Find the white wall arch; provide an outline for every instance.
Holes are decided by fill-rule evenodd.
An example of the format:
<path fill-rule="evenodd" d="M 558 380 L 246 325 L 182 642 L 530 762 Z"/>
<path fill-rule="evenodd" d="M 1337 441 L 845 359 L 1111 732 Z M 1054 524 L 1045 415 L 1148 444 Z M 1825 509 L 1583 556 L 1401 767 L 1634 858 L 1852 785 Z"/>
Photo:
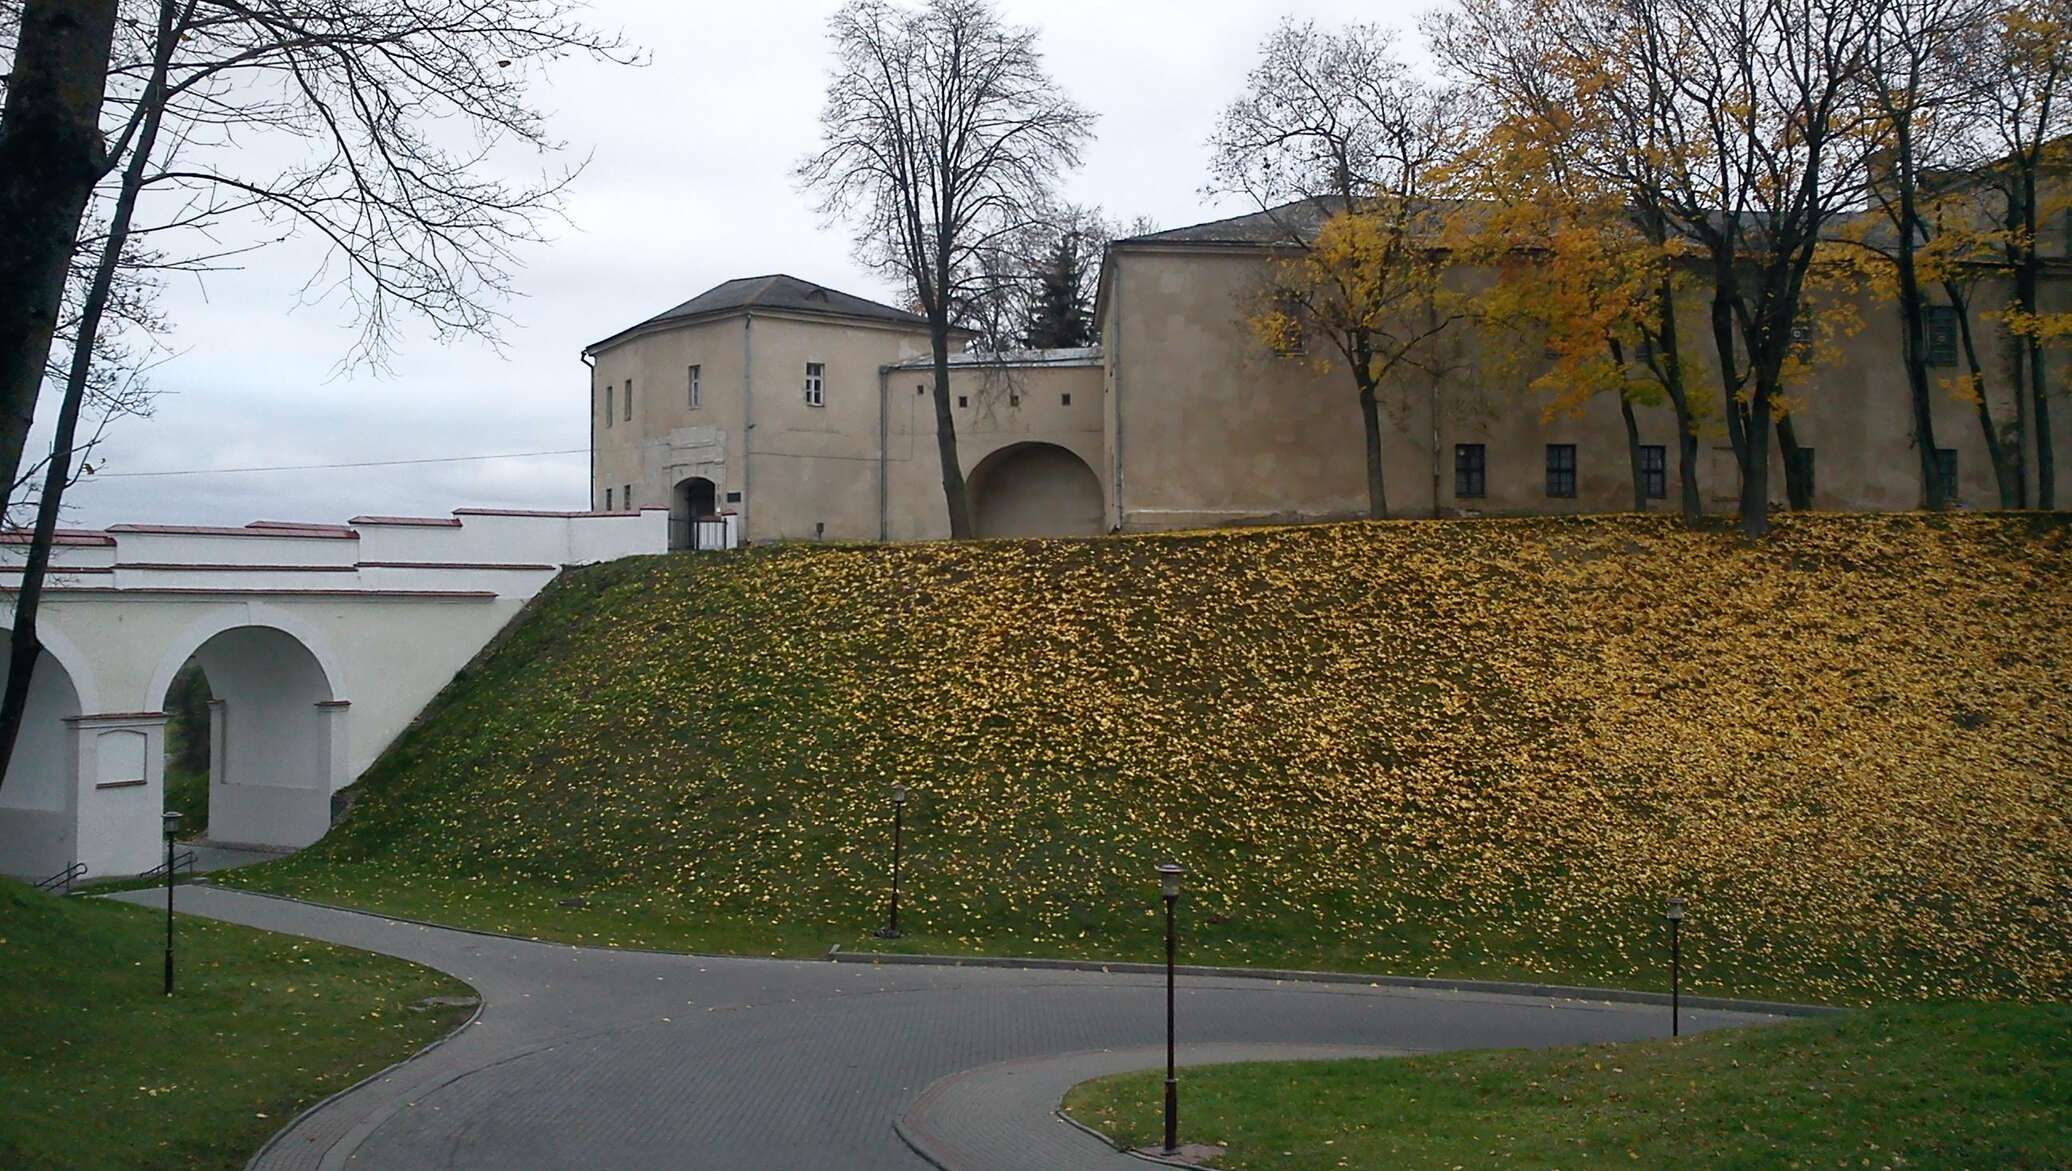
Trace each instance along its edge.
<path fill-rule="evenodd" d="M 294 615 L 264 603 L 244 602 L 225 605 L 192 622 L 170 645 L 170 650 L 161 658 L 138 710 L 161 711 L 177 671 L 205 644 L 217 635 L 244 627 L 272 628 L 295 640 L 312 656 L 325 678 L 328 699 L 347 698 L 344 673 L 337 657 L 320 631 Z"/>
<path fill-rule="evenodd" d="M 47 616 L 38 615 L 38 640 L 46 653 L 64 669 L 77 696 L 81 711 L 91 713 L 102 710 L 98 685 L 88 657 L 61 627 L 55 626 Z M 0 636 L 11 642 L 13 631 L 13 608 L 10 603 L 0 614 Z"/>

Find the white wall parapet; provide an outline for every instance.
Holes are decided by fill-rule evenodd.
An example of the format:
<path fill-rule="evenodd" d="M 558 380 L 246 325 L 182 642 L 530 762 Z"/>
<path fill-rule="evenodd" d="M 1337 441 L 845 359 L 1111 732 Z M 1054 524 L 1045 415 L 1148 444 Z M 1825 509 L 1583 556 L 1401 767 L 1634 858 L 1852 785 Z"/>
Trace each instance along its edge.
<path fill-rule="evenodd" d="M 360 516 L 345 524 L 258 521 L 242 527 L 129 524 L 59 533 L 38 624 L 43 644 L 20 745 L 0 791 L 0 872 L 39 877 L 83 860 L 95 876 L 141 872 L 157 861 L 167 697 L 175 675 L 190 658 L 201 662 L 213 694 L 209 733 L 211 834 L 216 840 L 275 846 L 305 846 L 328 830 L 331 794 L 355 780 L 444 685 L 565 567 L 667 551 L 669 511 L 555 512 L 460 508 L 447 517 Z M 26 532 L 0 532 L 0 626 L 9 627 L 29 544 Z"/>

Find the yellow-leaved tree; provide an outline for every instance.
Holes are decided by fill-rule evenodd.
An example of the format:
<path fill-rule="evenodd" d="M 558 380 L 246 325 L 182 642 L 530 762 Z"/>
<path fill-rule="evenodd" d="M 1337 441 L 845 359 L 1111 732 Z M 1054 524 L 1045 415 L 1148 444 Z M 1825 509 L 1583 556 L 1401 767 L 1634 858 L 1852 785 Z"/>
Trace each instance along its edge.
<path fill-rule="evenodd" d="M 1450 244 L 1454 258 L 1490 274 L 1475 294 L 1475 316 L 1489 328 L 1511 330 L 1525 344 L 1495 348 L 1496 362 L 1539 366 L 1525 386 L 1543 398 L 1543 416 L 1578 415 L 1602 395 L 1616 396 L 1625 428 L 1635 511 L 1648 510 L 1652 473 L 1668 480 L 1667 470 L 1646 463 L 1637 409 L 1669 406 L 1677 422 L 1679 502 L 1686 520 L 1696 522 L 1703 514 L 1697 479 L 1698 427 L 1712 409 L 1711 396 L 1685 379 L 1695 360 L 1682 351 L 1676 311 L 1688 274 L 1677 265 L 1685 243 L 1630 202 L 1622 185 L 1563 161 L 1577 133 L 1572 107 L 1520 105 L 1482 130 L 1456 167 L 1460 188 L 1475 199 L 1479 214 L 1455 217 Z"/>
<path fill-rule="evenodd" d="M 1363 424 L 1369 516 L 1388 516 L 1379 398 L 1391 379 L 1407 368 L 1430 368 L 1435 340 L 1460 314 L 1460 306 L 1441 284 L 1441 224 L 1448 210 L 1438 183 L 1461 140 L 1460 122 L 1446 93 L 1415 78 L 1395 53 L 1393 34 L 1381 26 L 1357 23 L 1333 32 L 1289 20 L 1269 36 L 1242 96 L 1224 112 L 1212 142 L 1215 187 L 1251 196 L 1261 206 L 1268 231 L 1260 242 L 1275 252 L 1246 312 L 1254 333 L 1274 351 L 1330 368 L 1342 365 L 1357 395 Z"/>

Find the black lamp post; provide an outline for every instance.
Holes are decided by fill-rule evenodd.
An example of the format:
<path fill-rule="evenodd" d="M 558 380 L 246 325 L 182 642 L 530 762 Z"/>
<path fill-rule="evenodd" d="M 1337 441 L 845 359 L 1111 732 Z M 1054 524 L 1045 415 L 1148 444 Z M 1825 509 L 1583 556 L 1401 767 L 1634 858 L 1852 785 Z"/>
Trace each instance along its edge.
<path fill-rule="evenodd" d="M 899 928 L 899 886 L 903 821 L 903 809 L 907 799 L 907 790 L 905 784 L 895 782 L 892 788 L 892 800 L 894 811 L 894 833 L 888 926 L 873 933 L 878 939 L 898 939 L 901 935 Z"/>
<path fill-rule="evenodd" d="M 1680 926 L 1685 914 L 1685 899 L 1681 897 L 1670 897 L 1667 901 L 1666 917 L 1669 928 L 1672 957 L 1672 1037 L 1679 1035 L 1680 1027 Z"/>
<path fill-rule="evenodd" d="M 1182 866 L 1168 862 L 1157 867 L 1161 880 L 1161 891 L 1165 912 L 1167 1060 L 1164 1106 L 1164 1154 L 1175 1155 L 1179 1149 L 1177 1130 L 1177 1085 L 1175 1065 L 1175 1017 L 1174 1012 L 1175 992 L 1174 983 L 1175 949 L 1174 910 L 1181 888 Z"/>
<path fill-rule="evenodd" d="M 174 899 L 173 889 L 175 876 L 174 859 L 175 836 L 182 816 L 179 812 L 168 810 L 162 814 L 166 854 L 167 899 L 166 906 L 166 937 L 164 959 L 164 995 L 171 996 L 174 990 Z"/>

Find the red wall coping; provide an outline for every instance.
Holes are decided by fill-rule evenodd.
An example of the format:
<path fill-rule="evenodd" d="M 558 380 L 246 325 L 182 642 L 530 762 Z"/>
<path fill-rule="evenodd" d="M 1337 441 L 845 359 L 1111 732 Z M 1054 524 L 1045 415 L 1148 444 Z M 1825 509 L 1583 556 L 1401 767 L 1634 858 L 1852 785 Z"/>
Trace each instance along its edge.
<path fill-rule="evenodd" d="M 67 530 L 59 529 L 54 536 L 54 544 L 64 546 L 113 546 L 117 541 L 106 532 L 98 530 Z M 21 529 L 8 529 L 0 532 L 0 544 L 23 545 L 31 543 L 34 533 Z"/>
<path fill-rule="evenodd" d="M 472 508 L 458 508 L 453 510 L 456 516 L 519 517 L 570 519 L 577 518 L 637 517 L 643 511 L 668 511 L 664 506 L 649 506 L 636 510 L 604 511 L 572 511 Z"/>
<path fill-rule="evenodd" d="M 244 528 L 276 530 L 309 530 L 343 532 L 349 532 L 350 528 L 346 525 L 321 522 L 303 522 L 259 520 L 247 523 Z"/>
<path fill-rule="evenodd" d="M 176 535 L 358 540 L 359 534 L 343 527 L 300 528 L 278 527 L 231 527 L 143 524 L 119 524 L 110 527 L 107 532 L 112 534 L 131 533 L 157 535 Z"/>
<path fill-rule="evenodd" d="M 355 525 L 420 527 L 444 527 L 455 528 L 462 527 L 463 522 L 454 517 L 419 517 L 374 515 L 374 516 L 354 516 L 349 523 Z"/>
<path fill-rule="evenodd" d="M 119 596 L 137 594 L 196 595 L 203 596 L 244 596 L 282 598 L 330 597 L 338 598 L 492 600 L 499 596 L 493 591 L 481 590 L 316 589 L 221 588 L 172 586 L 138 586 L 125 588 L 94 586 L 90 587 L 56 587 L 45 591 L 52 594 Z M 20 587 L 16 585 L 0 585 L 0 594 L 19 593 Z"/>
<path fill-rule="evenodd" d="M 361 561 L 356 564 L 361 568 L 467 570 L 553 571 L 559 568 L 551 564 L 509 563 L 423 562 L 399 561 Z"/>

